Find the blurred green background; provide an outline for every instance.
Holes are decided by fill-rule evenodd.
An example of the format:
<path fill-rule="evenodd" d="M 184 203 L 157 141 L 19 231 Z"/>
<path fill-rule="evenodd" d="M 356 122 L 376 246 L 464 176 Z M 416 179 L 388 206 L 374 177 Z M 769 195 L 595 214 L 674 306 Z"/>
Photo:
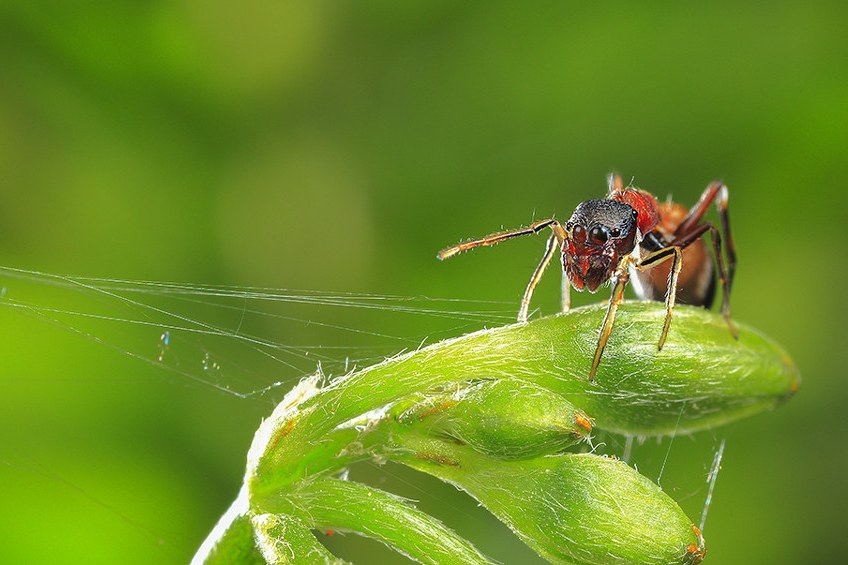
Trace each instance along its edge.
<path fill-rule="evenodd" d="M 734 316 L 780 341 L 794 357 L 805 379 L 799 395 L 781 409 L 708 434 L 637 448 L 646 475 L 656 478 L 659 460 L 668 452 L 667 480 L 684 485 L 671 491 L 697 523 L 705 492 L 704 478 L 719 438 L 728 441 L 706 532 L 711 563 L 823 563 L 843 560 L 846 450 L 845 229 L 844 166 L 848 143 L 848 11 L 841 2 L 771 3 L 762 9 L 727 2 L 708 5 L 608 2 L 598 8 L 576 3 L 333 2 L 156 2 L 54 3 L 3 1 L 0 8 L 0 265 L 51 272 L 118 278 L 504 300 L 500 310 L 511 315 L 544 245 L 543 238 L 527 238 L 440 264 L 434 253 L 445 245 L 554 214 L 564 219 L 581 200 L 604 195 L 606 174 L 613 169 L 655 193 L 691 205 L 711 178 L 722 178 L 731 189 L 731 214 L 740 262 L 733 298 Z M 272 401 L 236 399 L 5 307 L 0 313 L 0 560 L 9 563 L 185 563 L 237 491 L 250 438 Z M 419 502 L 506 563 L 530 562 L 533 554 L 453 489 L 393 467 L 374 480 Z M 341 323 L 367 331 L 428 335 L 430 322 L 400 317 L 379 328 L 347 311 Z M 403 561 L 376 544 L 348 538 L 345 556 L 363 563 Z M 544 280 L 536 307 L 556 311 L 557 275 Z M 20 281 L 4 277 L 0 285 L 11 299 L 20 289 Z M 262 331 L 282 341 L 297 339 L 268 325 Z M 607 450 L 620 453 L 620 439 L 610 438 Z M 321 329 L 310 328 L 310 340 L 322 343 Z M 579 295 L 577 303 L 606 299 Z"/>

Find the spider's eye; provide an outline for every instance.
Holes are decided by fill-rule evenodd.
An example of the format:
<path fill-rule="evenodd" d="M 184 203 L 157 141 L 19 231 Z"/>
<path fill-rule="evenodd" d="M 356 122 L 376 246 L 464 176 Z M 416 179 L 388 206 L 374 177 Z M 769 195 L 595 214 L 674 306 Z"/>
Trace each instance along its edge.
<path fill-rule="evenodd" d="M 582 243 L 586 241 L 587 236 L 585 228 L 581 225 L 578 224 L 573 227 L 572 234 L 572 238 L 576 241 Z"/>
<path fill-rule="evenodd" d="M 592 243 L 599 245 L 607 242 L 609 238 L 610 234 L 608 228 L 601 226 L 596 226 L 591 229 L 589 233 L 589 237 Z"/>
<path fill-rule="evenodd" d="M 609 233 L 610 237 L 614 238 L 618 238 L 620 235 L 620 230 L 618 229 L 611 229 Z"/>

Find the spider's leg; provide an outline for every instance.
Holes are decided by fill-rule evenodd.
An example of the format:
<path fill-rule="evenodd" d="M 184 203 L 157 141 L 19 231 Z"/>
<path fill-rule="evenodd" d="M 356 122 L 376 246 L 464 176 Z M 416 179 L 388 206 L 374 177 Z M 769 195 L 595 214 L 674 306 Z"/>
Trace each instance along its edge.
<path fill-rule="evenodd" d="M 603 352 L 608 340 L 613 327 L 618 308 L 623 298 L 624 290 L 629 279 L 629 275 L 625 265 L 625 260 L 622 265 L 623 268 L 619 268 L 616 281 L 603 322 L 589 374 L 589 382 L 593 381 L 595 377 Z"/>
<path fill-rule="evenodd" d="M 558 241 L 557 234 L 553 233 L 548 239 L 546 249 L 543 257 L 533 273 L 524 293 L 518 315 L 518 322 L 526 322 L 528 315 L 530 303 L 534 290 L 549 264 L 557 248 Z"/>
<path fill-rule="evenodd" d="M 437 257 L 441 260 L 451 257 L 461 252 L 482 246 L 489 246 L 494 245 L 506 240 L 520 236 L 534 234 L 549 226 L 556 231 L 557 226 L 563 232 L 559 222 L 552 218 L 536 222 L 527 227 L 493 234 L 480 239 L 466 242 L 444 249 L 438 253 Z"/>

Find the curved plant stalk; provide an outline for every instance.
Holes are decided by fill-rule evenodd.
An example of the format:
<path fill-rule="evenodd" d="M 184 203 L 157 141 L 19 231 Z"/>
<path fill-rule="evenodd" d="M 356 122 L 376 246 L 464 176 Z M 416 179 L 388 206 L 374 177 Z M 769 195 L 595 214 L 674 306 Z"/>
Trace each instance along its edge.
<path fill-rule="evenodd" d="M 400 498 L 371 487 L 348 481 L 330 478 L 318 478 L 314 480 L 304 481 L 285 498 L 280 498 L 275 510 L 300 517 L 313 528 L 357 532 L 381 541 L 419 562 L 433 565 L 454 564 L 488 565 L 494 562 L 485 558 L 468 542 L 436 519 L 416 509 Z"/>
<path fill-rule="evenodd" d="M 315 538 L 310 529 L 306 524 L 294 517 L 281 514 L 266 513 L 254 515 L 250 520 L 253 529 L 256 546 L 260 551 L 265 563 L 273 565 L 292 565 L 323 564 L 327 563 L 340 564 L 345 563 L 334 556 Z"/>
<path fill-rule="evenodd" d="M 195 557 L 196 562 L 218 563 L 216 548 L 246 545 L 246 522 L 252 523 L 254 545 L 267 557 L 286 553 L 275 549 L 293 547 L 304 529 L 334 526 L 372 536 L 422 562 L 485 562 L 480 554 L 453 532 L 393 496 L 328 478 L 353 462 L 367 458 L 396 460 L 449 481 L 472 494 L 541 555 L 556 563 L 697 563 L 704 557 L 703 540 L 676 504 L 659 489 L 624 464 L 594 455 L 556 454 L 587 434 L 593 422 L 600 429 L 631 434 L 661 435 L 712 428 L 774 407 L 797 391 L 800 376 L 791 361 L 778 345 L 743 325 L 738 340 L 731 338 L 722 317 L 698 308 L 678 307 L 669 337 L 662 352 L 655 347 L 666 311 L 657 303 L 625 303 L 593 383 L 587 377 L 605 306 L 597 305 L 573 310 L 570 314 L 473 333 L 394 358 L 336 380 L 319 389 L 317 376 L 300 382 L 261 425 L 249 450 L 243 502 L 231 509 Z M 326 502 L 346 488 L 351 502 L 364 492 L 375 504 L 347 511 Z M 438 553 L 449 539 L 453 561 Z"/>

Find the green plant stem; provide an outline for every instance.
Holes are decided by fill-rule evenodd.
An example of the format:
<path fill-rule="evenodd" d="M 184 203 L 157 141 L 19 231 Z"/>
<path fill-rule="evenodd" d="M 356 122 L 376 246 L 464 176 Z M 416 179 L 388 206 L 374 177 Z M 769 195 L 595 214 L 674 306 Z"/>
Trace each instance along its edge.
<path fill-rule="evenodd" d="M 416 509 L 403 499 L 373 488 L 356 483 L 337 479 L 320 478 L 301 482 L 295 489 L 268 506 L 275 511 L 298 517 L 311 528 L 358 532 L 383 542 L 420 563 L 436 565 L 490 565 L 494 563 L 481 555 L 472 545 L 436 519 Z"/>
<path fill-rule="evenodd" d="M 309 526 L 300 520 L 288 515 L 266 513 L 254 516 L 251 520 L 257 545 L 261 550 L 264 561 L 270 565 L 324 565 L 331 564 L 340 565 L 344 562 L 334 556 L 321 544 L 317 540 L 311 531 Z"/>

